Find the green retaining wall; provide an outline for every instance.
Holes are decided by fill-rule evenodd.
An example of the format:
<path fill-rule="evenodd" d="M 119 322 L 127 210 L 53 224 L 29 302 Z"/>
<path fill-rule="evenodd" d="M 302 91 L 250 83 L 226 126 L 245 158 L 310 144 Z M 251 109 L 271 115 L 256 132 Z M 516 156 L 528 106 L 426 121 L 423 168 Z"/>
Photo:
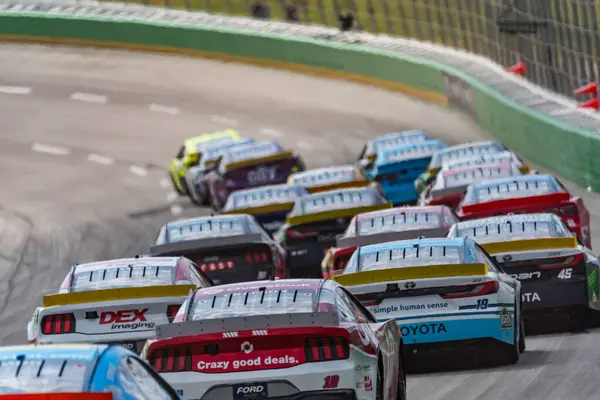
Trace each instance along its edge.
<path fill-rule="evenodd" d="M 42 13 L 0 13 L 0 38 L 35 41 L 50 37 L 56 40 L 107 42 L 117 43 L 124 47 L 157 46 L 182 50 L 208 52 L 322 68 L 348 74 L 355 74 L 404 85 L 421 92 L 429 92 L 439 97 L 447 95 L 444 74 L 449 74 L 467 83 L 472 94 L 472 100 L 467 108 L 482 128 L 491 132 L 507 146 L 536 163 L 556 172 L 561 176 L 584 186 L 589 186 L 597 192 L 600 188 L 600 169 L 596 168 L 595 154 L 600 148 L 599 136 L 549 119 L 542 114 L 523 108 L 477 80 L 449 67 L 426 60 L 418 59 L 393 52 L 371 49 L 359 45 L 334 43 L 320 40 L 304 39 L 269 34 L 242 32 L 223 28 L 219 29 L 155 22 L 149 23 L 133 22 L 99 17 L 91 18 L 50 16 Z"/>

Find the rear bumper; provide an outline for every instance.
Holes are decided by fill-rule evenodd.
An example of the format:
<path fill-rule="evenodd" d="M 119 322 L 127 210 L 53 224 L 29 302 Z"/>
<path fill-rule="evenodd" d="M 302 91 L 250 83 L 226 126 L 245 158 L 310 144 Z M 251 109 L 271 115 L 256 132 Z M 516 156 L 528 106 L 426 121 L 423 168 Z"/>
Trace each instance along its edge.
<path fill-rule="evenodd" d="M 440 343 L 447 343 L 448 347 L 452 347 L 454 342 L 477 339 L 490 339 L 508 344 L 514 343 L 514 329 L 515 325 L 514 308 L 511 307 L 507 309 L 510 313 L 510 327 L 502 327 L 500 312 L 465 313 L 464 316 L 447 316 L 436 318 L 423 318 L 408 320 L 405 319 L 397 321 L 402 333 L 405 345 L 420 345 Z"/>
<path fill-rule="evenodd" d="M 587 279 L 570 283 L 550 283 L 546 282 L 540 283 L 530 283 L 522 282 L 522 303 L 525 316 L 528 312 L 535 311 L 552 310 L 557 308 L 583 306 L 589 307 L 587 288 Z"/>

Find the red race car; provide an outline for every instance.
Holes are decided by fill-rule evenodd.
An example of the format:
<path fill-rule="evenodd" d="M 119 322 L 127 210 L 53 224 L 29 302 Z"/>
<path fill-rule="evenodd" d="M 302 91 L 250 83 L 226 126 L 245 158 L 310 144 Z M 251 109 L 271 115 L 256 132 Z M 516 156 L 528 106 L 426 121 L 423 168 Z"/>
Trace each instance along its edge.
<path fill-rule="evenodd" d="M 460 220 L 448 206 L 428 206 L 422 207 L 416 206 L 414 207 L 405 207 L 369 212 L 356 215 L 351 221 L 347 229 L 337 241 L 337 247 L 328 248 L 321 265 L 323 277 L 327 278 L 340 274 L 357 247 L 391 241 L 413 239 L 420 237 L 441 238 L 446 236 L 450 227 Z"/>
<path fill-rule="evenodd" d="M 492 163 L 447 170 L 442 170 L 437 176 L 434 182 L 423 191 L 418 205 L 445 205 L 454 209 L 460 201 L 468 185 L 493 179 L 516 176 L 523 174 L 516 163 L 501 162 L 497 163 Z"/>
<path fill-rule="evenodd" d="M 554 176 L 547 174 L 538 174 L 492 180 L 483 183 L 473 184 L 469 186 L 456 211 L 461 220 L 468 220 L 499 215 L 536 213 L 549 212 L 558 215 L 563 221 L 578 237 L 585 246 L 591 249 L 590 215 L 581 198 L 573 196 L 567 190 Z"/>

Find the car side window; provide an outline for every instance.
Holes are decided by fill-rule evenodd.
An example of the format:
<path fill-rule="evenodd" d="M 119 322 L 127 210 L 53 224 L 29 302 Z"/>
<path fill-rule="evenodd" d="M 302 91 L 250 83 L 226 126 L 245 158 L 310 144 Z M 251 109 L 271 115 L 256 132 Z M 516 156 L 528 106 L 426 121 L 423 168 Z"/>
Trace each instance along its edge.
<path fill-rule="evenodd" d="M 119 377 L 119 381 L 124 392 L 137 400 L 173 400 L 178 399 L 177 395 L 171 387 L 161 378 L 149 368 L 143 364 L 143 362 L 134 357 L 129 356 L 123 358 L 119 364 L 118 373 Z"/>
<path fill-rule="evenodd" d="M 353 323 L 362 322 L 357 319 L 355 312 L 351 303 L 345 294 L 341 287 L 336 287 L 336 296 L 338 311 L 340 315 L 340 320 L 344 322 L 351 322 Z"/>
<path fill-rule="evenodd" d="M 485 250 L 475 243 L 473 247 L 476 254 L 477 258 L 488 265 L 488 269 L 496 273 L 504 273 L 504 271 L 500 268 L 498 266 L 494 260 L 489 256 Z"/>
<path fill-rule="evenodd" d="M 350 305 L 353 312 L 358 322 L 363 323 L 373 323 L 377 322 L 370 312 L 349 292 L 344 287 L 340 287 L 342 293 L 341 295 L 345 296 Z"/>
<path fill-rule="evenodd" d="M 197 286 L 202 287 L 208 287 L 214 285 L 210 279 L 202 273 L 200 269 L 195 263 L 191 262 L 190 263 L 191 275 L 193 275 L 194 283 L 195 285 L 198 281 Z"/>

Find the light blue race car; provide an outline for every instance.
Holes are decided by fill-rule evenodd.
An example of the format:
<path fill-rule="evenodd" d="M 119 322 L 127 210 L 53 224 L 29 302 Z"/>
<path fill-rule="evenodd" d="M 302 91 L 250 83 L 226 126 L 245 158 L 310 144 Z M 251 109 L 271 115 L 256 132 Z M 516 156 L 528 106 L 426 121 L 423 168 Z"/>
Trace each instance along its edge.
<path fill-rule="evenodd" d="M 445 143 L 439 140 L 430 140 L 422 142 L 391 147 L 385 149 L 378 153 L 373 169 L 368 174 L 369 179 L 379 183 L 387 199 L 396 206 L 403 205 L 415 205 L 418 199 L 418 195 L 415 189 L 414 182 L 426 169 L 434 153 L 442 150 L 447 147 Z"/>
<path fill-rule="evenodd" d="M 348 288 L 379 321 L 396 319 L 401 329 L 408 352 L 437 356 L 446 351 L 469 351 L 477 357 L 494 364 L 515 364 L 525 348 L 520 282 L 506 274 L 486 252 L 474 241 L 468 238 L 446 238 L 397 241 L 357 248 L 342 274 L 333 279 Z"/>
<path fill-rule="evenodd" d="M 27 399 L 64 400 L 143 400 L 166 399 L 178 400 L 182 399 L 172 387 L 150 366 L 136 354 L 120 346 L 77 344 L 30 346 L 29 345 L 0 347 L 0 398 L 17 400 L 22 396 Z"/>

